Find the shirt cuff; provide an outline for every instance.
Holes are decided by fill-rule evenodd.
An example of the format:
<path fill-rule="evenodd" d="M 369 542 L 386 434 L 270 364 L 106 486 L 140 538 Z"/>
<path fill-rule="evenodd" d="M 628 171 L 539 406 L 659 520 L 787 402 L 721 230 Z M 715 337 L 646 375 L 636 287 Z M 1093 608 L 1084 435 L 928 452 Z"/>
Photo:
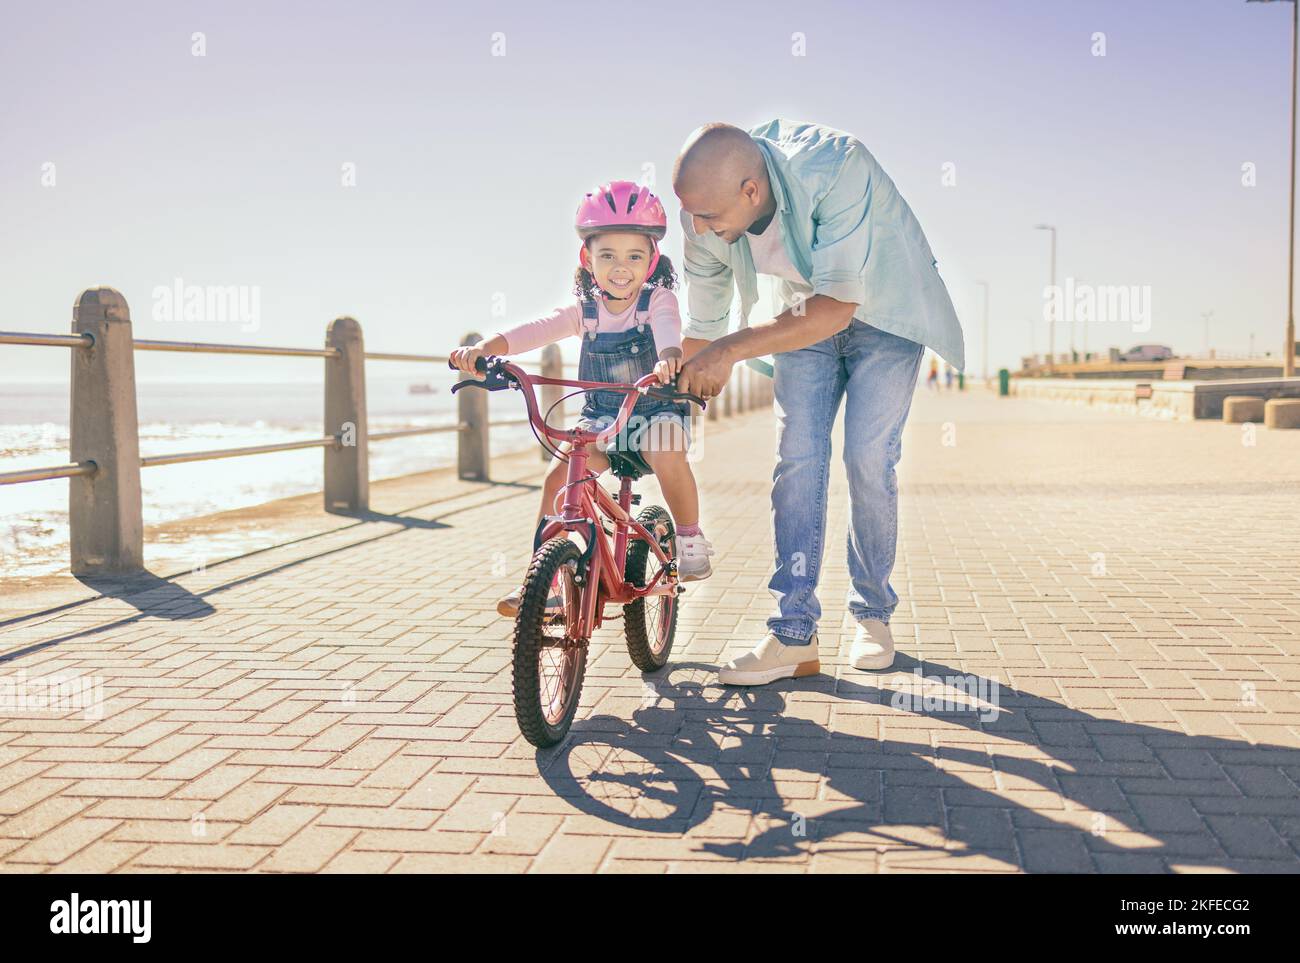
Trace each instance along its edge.
<path fill-rule="evenodd" d="M 832 275 L 815 279 L 812 285 L 814 295 L 823 295 L 845 303 L 851 303 L 859 305 L 865 304 L 865 293 L 861 278 L 853 275 Z"/>

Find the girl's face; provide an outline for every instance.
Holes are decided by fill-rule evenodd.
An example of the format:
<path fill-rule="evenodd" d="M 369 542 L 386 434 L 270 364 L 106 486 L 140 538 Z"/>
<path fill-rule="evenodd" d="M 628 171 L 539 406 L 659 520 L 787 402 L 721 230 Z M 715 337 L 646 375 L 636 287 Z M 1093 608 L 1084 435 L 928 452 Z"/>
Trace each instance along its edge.
<path fill-rule="evenodd" d="M 607 233 L 592 237 L 587 243 L 591 271 L 598 286 L 618 300 L 628 299 L 638 293 L 647 276 L 652 255 L 651 240 L 644 235 L 633 233 Z"/>

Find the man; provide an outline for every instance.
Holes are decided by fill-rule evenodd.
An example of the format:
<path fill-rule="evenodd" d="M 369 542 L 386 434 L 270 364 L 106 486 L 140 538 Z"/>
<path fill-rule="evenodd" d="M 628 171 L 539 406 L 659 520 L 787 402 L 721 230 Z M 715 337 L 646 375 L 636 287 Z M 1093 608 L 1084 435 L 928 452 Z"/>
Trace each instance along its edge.
<path fill-rule="evenodd" d="M 850 495 L 848 608 L 858 625 L 850 656 L 856 669 L 884 669 L 893 664 L 894 644 L 888 624 L 898 599 L 889 583 L 897 541 L 896 463 L 925 345 L 961 369 L 965 362 L 962 330 L 920 225 L 892 182 L 859 140 L 844 132 L 813 124 L 776 120 L 747 132 L 727 124 L 712 123 L 693 132 L 674 165 L 673 186 L 682 206 L 688 320 L 683 329 L 684 362 L 677 387 L 709 397 L 719 394 L 736 362 L 772 355 L 779 447 L 772 494 L 776 560 L 769 587 L 778 604 L 765 637 L 753 650 L 727 663 L 718 674 L 723 684 L 754 685 L 820 672 L 816 628 L 822 610 L 815 593 L 823 555 L 832 427 L 842 399 L 847 399 L 844 458 Z M 775 318 L 749 327 L 748 314 L 757 299 L 757 273 L 778 277 L 784 311 Z M 740 328 L 728 334 L 730 307 L 734 289 L 740 291 Z"/>

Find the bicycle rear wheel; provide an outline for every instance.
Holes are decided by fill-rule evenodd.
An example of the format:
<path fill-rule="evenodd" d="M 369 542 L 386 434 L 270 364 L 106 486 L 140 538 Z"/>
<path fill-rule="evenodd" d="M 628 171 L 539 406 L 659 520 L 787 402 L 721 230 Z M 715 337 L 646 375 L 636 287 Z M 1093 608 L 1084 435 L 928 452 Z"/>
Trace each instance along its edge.
<path fill-rule="evenodd" d="M 674 641 L 678 609 L 678 596 L 674 594 L 644 596 L 623 607 L 626 642 L 630 657 L 637 668 L 644 672 L 656 672 L 668 663 Z M 648 543 L 639 538 L 629 543 L 625 562 L 624 579 L 634 586 L 644 587 L 655 572 L 646 570 L 658 567 L 658 561 L 651 556 Z M 658 541 L 661 548 L 671 557 L 675 555 L 673 522 L 669 513 L 660 506 L 648 506 L 636 518 Z"/>
<path fill-rule="evenodd" d="M 517 721 L 523 735 L 533 745 L 544 749 L 565 739 L 577 709 L 585 674 L 588 639 L 572 639 L 570 630 L 580 609 L 582 589 L 575 581 L 581 550 L 574 542 L 563 536 L 547 540 L 534 555 L 524 582 L 516 624 L 513 649 L 513 696 Z"/>

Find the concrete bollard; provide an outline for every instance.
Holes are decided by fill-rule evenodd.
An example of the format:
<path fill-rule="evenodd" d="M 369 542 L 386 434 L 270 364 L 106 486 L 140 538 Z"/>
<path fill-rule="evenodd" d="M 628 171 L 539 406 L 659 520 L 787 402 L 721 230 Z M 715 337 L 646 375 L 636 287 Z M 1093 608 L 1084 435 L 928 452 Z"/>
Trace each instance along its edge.
<path fill-rule="evenodd" d="M 1295 429 L 1300 428 L 1300 398 L 1276 398 L 1267 401 L 1264 406 L 1263 422 L 1266 427 L 1281 429 Z"/>
<path fill-rule="evenodd" d="M 324 507 L 327 512 L 363 512 L 369 509 L 368 436 L 363 334 L 359 322 L 349 317 L 340 317 L 331 322 L 327 329 L 326 345 L 340 351 L 340 357 L 325 359 L 324 434 L 337 436 L 341 444 L 324 448 Z"/>
<path fill-rule="evenodd" d="M 558 429 L 566 428 L 564 417 L 565 404 L 561 403 L 557 404 L 564 395 L 566 390 L 563 386 L 553 385 L 542 385 L 540 392 L 540 410 L 548 426 Z M 545 377 L 564 378 L 562 351 L 556 343 L 546 345 L 542 350 L 541 361 L 541 375 Z M 545 447 L 538 446 L 540 458 L 544 461 L 549 461 L 552 457 Z M 557 405 L 548 417 L 546 417 L 552 405 Z"/>
<path fill-rule="evenodd" d="M 1264 399 L 1252 396 L 1229 396 L 1224 398 L 1222 416 L 1223 422 L 1233 424 L 1263 421 L 1265 410 Z"/>
<path fill-rule="evenodd" d="M 144 567 L 139 444 L 132 327 L 127 302 L 119 292 L 107 286 L 85 290 L 74 305 L 72 330 L 76 334 L 89 334 L 95 339 L 92 348 L 72 348 L 70 455 L 72 462 L 94 461 L 97 469 L 93 475 L 69 478 L 70 567 L 74 575 L 103 575 L 139 573 Z"/>
<path fill-rule="evenodd" d="M 489 426 L 488 391 L 466 389 L 458 392 L 458 418 L 462 428 L 459 434 L 457 460 L 459 478 L 464 480 L 489 481 L 490 439 Z M 461 346 L 476 344 L 481 339 L 477 333 L 471 332 L 462 339 Z M 471 376 L 466 372 L 461 372 L 458 380 L 470 380 Z"/>

